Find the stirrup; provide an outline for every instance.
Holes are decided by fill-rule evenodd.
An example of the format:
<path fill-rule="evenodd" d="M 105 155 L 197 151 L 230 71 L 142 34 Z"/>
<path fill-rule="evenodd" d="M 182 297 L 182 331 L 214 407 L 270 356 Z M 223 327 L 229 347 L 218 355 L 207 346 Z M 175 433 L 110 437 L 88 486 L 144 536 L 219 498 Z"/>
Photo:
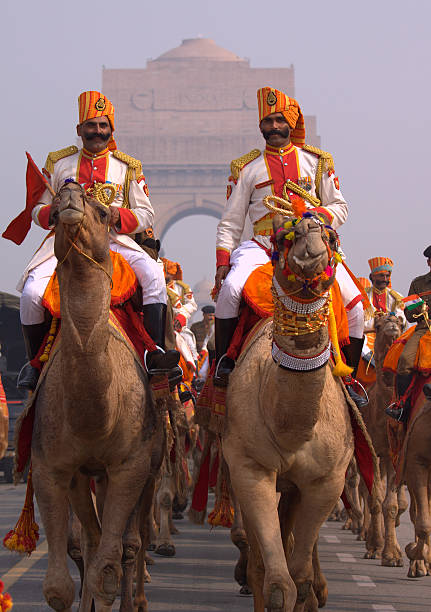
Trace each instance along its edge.
<path fill-rule="evenodd" d="M 404 406 L 400 406 L 400 400 L 397 400 L 389 405 L 385 410 L 386 415 L 399 422 L 401 423 L 405 422 L 403 421 L 404 413 L 405 413 Z"/>
<path fill-rule="evenodd" d="M 18 375 L 16 384 L 17 388 L 21 389 L 25 389 L 33 391 L 35 390 L 39 379 L 40 373 L 38 369 L 31 365 L 31 361 L 27 361 L 22 367 Z"/>
<path fill-rule="evenodd" d="M 231 358 L 227 357 L 227 353 L 224 353 L 219 359 L 217 363 L 213 379 L 214 385 L 220 387 L 227 387 L 229 383 L 229 377 L 235 366 L 235 362 Z M 223 372 L 219 373 L 220 368 L 222 361 L 226 358 L 233 362 L 233 366 L 231 369 L 225 368 Z"/>
<path fill-rule="evenodd" d="M 362 384 L 358 380 L 354 378 L 350 375 L 343 377 L 343 381 L 349 395 L 356 404 L 358 408 L 362 408 L 368 405 L 369 401 L 369 397 L 366 390 Z M 357 386 L 356 385 L 360 387 L 364 393 L 364 397 L 357 393 L 354 387 Z"/>

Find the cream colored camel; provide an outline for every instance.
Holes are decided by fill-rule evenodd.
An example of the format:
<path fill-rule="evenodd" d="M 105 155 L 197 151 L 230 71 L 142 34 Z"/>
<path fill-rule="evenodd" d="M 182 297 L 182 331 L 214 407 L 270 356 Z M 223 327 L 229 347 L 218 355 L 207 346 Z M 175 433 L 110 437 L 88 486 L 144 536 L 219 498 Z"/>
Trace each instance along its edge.
<path fill-rule="evenodd" d="M 43 588 L 46 601 L 55 610 L 70 610 L 74 599 L 74 585 L 67 566 L 68 499 L 82 526 L 82 544 L 85 572 L 80 612 L 90 610 L 92 597 L 96 602 L 96 610 L 109 611 L 119 589 L 122 572 L 123 534 L 125 538 L 124 551 L 130 566 L 139 548 L 139 537 L 136 531 L 125 530 L 129 518 L 134 515 L 149 476 L 157 471 L 162 459 L 164 433 L 162 421 L 153 404 L 144 372 L 120 336 L 112 331 L 108 323 L 112 266 L 109 254 L 109 209 L 87 198 L 78 183 L 69 183 L 62 188 L 54 201 L 58 208 L 55 214 L 55 253 L 59 263 L 57 268 L 61 298 L 61 344 L 37 392 L 32 449 L 33 475 L 36 496 L 48 542 L 48 566 Z M 107 475 L 107 485 L 100 528 L 93 505 L 89 484 L 90 476 Z"/>
<path fill-rule="evenodd" d="M 272 358 L 273 340 L 283 352 L 294 356 L 303 364 L 304 359 L 323 354 L 329 342 L 327 325 L 302 335 L 288 335 L 287 329 L 292 320 L 292 308 L 302 309 L 293 305 L 287 295 L 308 301 L 308 310 L 324 307 L 326 292 L 334 278 L 320 275 L 326 269 L 336 245 L 333 232 L 327 232 L 321 223 L 313 218 L 304 218 L 294 227 L 294 239 L 286 255 L 284 238 L 290 230 L 282 230 L 283 218 L 276 218 L 274 225 L 280 259 L 275 268 L 274 290 L 287 307 L 274 313 L 279 325 L 268 322 L 240 358 L 232 374 L 227 393 L 227 427 L 222 439 L 224 457 L 228 463 L 232 485 L 241 509 L 251 551 L 248 570 L 249 584 L 253 591 L 255 612 L 299 612 L 316 610 L 326 600 L 326 583 L 319 569 L 316 543 L 319 529 L 336 503 L 343 489 L 346 470 L 353 453 L 353 437 L 348 408 L 340 383 L 333 376 L 325 354 L 318 368 L 320 357 L 310 361 L 318 367 L 309 371 L 288 370 L 278 366 Z M 290 552 L 291 532 L 295 543 L 286 563 L 286 556 Z M 277 489 L 281 492 L 281 503 L 277 504 Z M 289 280 L 288 275 L 296 275 L 296 280 Z"/>
<path fill-rule="evenodd" d="M 402 555 L 397 539 L 395 527 L 399 521 L 399 515 L 407 509 L 407 503 L 403 490 L 397 491 L 395 483 L 395 472 L 391 460 L 387 435 L 385 409 L 391 402 L 393 391 L 393 376 L 383 373 L 383 361 L 392 343 L 401 335 L 405 323 L 403 319 L 391 314 L 376 316 L 374 326 L 376 333 L 374 352 L 376 375 L 376 381 L 369 391 L 369 405 L 363 410 L 363 415 L 376 452 L 380 460 L 380 470 L 383 485 L 386 481 L 386 492 L 382 491 L 372 499 L 368 494 L 365 496 L 367 505 L 366 548 L 365 558 L 381 558 L 382 566 L 403 566 Z"/>

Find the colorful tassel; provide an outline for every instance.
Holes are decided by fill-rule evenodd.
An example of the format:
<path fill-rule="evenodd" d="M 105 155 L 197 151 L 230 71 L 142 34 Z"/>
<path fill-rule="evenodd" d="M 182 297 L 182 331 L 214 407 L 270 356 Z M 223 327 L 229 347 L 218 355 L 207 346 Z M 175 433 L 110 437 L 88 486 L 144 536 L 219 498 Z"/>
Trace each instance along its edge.
<path fill-rule="evenodd" d="M 349 367 L 342 361 L 338 339 L 335 316 L 332 303 L 332 299 L 329 303 L 329 315 L 328 326 L 332 349 L 335 362 L 335 366 L 332 371 L 333 376 L 339 376 L 343 377 L 349 375 L 353 372 L 353 368 Z"/>
<path fill-rule="evenodd" d="M 33 497 L 34 493 L 32 482 L 32 470 L 31 466 L 28 475 L 25 502 L 20 517 L 13 530 L 9 531 L 3 540 L 3 545 L 10 550 L 30 555 L 36 548 L 36 544 L 39 538 L 39 526 L 35 521 Z"/>
<path fill-rule="evenodd" d="M 54 341 L 57 327 L 57 322 L 58 322 L 57 318 L 53 317 L 50 328 L 49 333 L 45 347 L 43 352 L 39 359 L 43 363 L 48 362 L 50 352 Z"/>
<path fill-rule="evenodd" d="M 216 499 L 214 510 L 208 515 L 208 522 L 212 527 L 221 526 L 231 528 L 233 523 L 234 515 L 234 511 L 230 501 L 230 496 L 223 468 L 220 472 L 219 477 L 221 481 L 219 489 Z"/>
<path fill-rule="evenodd" d="M 13 605 L 13 602 L 11 597 L 9 593 L 5 593 L 3 592 L 4 588 L 4 583 L 0 579 L 0 612 L 7 612 L 12 609 Z"/>

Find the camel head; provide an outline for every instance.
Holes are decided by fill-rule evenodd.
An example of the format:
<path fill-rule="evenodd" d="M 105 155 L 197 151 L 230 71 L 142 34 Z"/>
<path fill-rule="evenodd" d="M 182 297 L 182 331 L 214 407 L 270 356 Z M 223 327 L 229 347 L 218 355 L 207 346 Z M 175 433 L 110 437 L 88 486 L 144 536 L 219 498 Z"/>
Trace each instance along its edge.
<path fill-rule="evenodd" d="M 335 268 L 339 259 L 337 250 L 338 240 L 336 233 L 321 220 L 317 214 L 308 211 L 297 217 L 276 215 L 273 221 L 274 234 L 273 239 L 276 263 L 274 274 L 282 287 L 292 293 L 293 289 L 298 296 L 309 297 L 326 292 L 335 280 Z"/>
<path fill-rule="evenodd" d="M 77 256 L 83 258 L 76 251 L 81 251 L 99 263 L 109 259 L 109 227 L 110 215 L 109 206 L 101 203 L 86 193 L 82 187 L 76 182 L 67 182 L 60 189 L 53 200 L 50 220 L 55 229 L 55 254 L 60 263 L 67 259 Z"/>
<path fill-rule="evenodd" d="M 375 346 L 375 352 L 380 355 L 385 355 L 387 351 L 395 340 L 398 339 L 404 330 L 405 322 L 403 318 L 392 313 L 386 314 L 380 313 L 376 313 L 374 319 L 374 328 L 376 333 Z"/>

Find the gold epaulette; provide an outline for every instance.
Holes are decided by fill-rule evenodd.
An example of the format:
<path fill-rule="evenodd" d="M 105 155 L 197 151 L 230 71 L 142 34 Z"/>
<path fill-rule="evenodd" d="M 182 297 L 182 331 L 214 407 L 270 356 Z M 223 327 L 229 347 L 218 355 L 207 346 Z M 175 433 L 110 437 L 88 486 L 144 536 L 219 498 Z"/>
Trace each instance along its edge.
<path fill-rule="evenodd" d="M 135 177 L 138 178 L 142 175 L 142 165 L 140 161 L 132 157 L 127 154 L 117 150 L 114 150 L 112 155 L 129 166 L 129 169 L 133 169 L 135 172 Z"/>
<path fill-rule="evenodd" d="M 143 175 L 142 166 L 140 161 L 118 150 L 113 150 L 113 156 L 128 165 L 124 182 L 123 197 L 123 202 L 122 207 L 126 208 L 130 208 L 129 196 L 130 182 L 139 179 Z"/>
<path fill-rule="evenodd" d="M 57 151 L 50 152 L 47 157 L 44 168 L 50 174 L 52 174 L 54 170 L 54 166 L 57 161 L 64 158 L 74 154 L 78 152 L 78 146 L 72 145 Z"/>
<path fill-rule="evenodd" d="M 253 149 L 248 153 L 244 155 L 239 158 L 232 160 L 230 168 L 231 168 L 231 173 L 232 177 L 236 182 L 238 179 L 241 171 L 245 165 L 256 159 L 261 155 L 261 151 L 258 149 Z"/>
<path fill-rule="evenodd" d="M 191 289 L 189 285 L 183 281 L 181 280 L 176 280 L 175 282 L 182 287 L 183 291 L 183 293 L 190 293 L 191 291 Z"/>
<path fill-rule="evenodd" d="M 389 289 L 389 292 L 396 302 L 396 307 L 399 308 L 403 304 L 402 299 L 403 301 L 403 296 L 402 296 L 394 290 L 393 289 Z"/>
<path fill-rule="evenodd" d="M 301 148 L 306 151 L 317 155 L 319 159 L 316 172 L 315 181 L 315 186 L 316 194 L 320 199 L 319 189 L 322 176 L 323 172 L 334 171 L 334 162 L 331 154 L 311 145 L 305 145 Z"/>

